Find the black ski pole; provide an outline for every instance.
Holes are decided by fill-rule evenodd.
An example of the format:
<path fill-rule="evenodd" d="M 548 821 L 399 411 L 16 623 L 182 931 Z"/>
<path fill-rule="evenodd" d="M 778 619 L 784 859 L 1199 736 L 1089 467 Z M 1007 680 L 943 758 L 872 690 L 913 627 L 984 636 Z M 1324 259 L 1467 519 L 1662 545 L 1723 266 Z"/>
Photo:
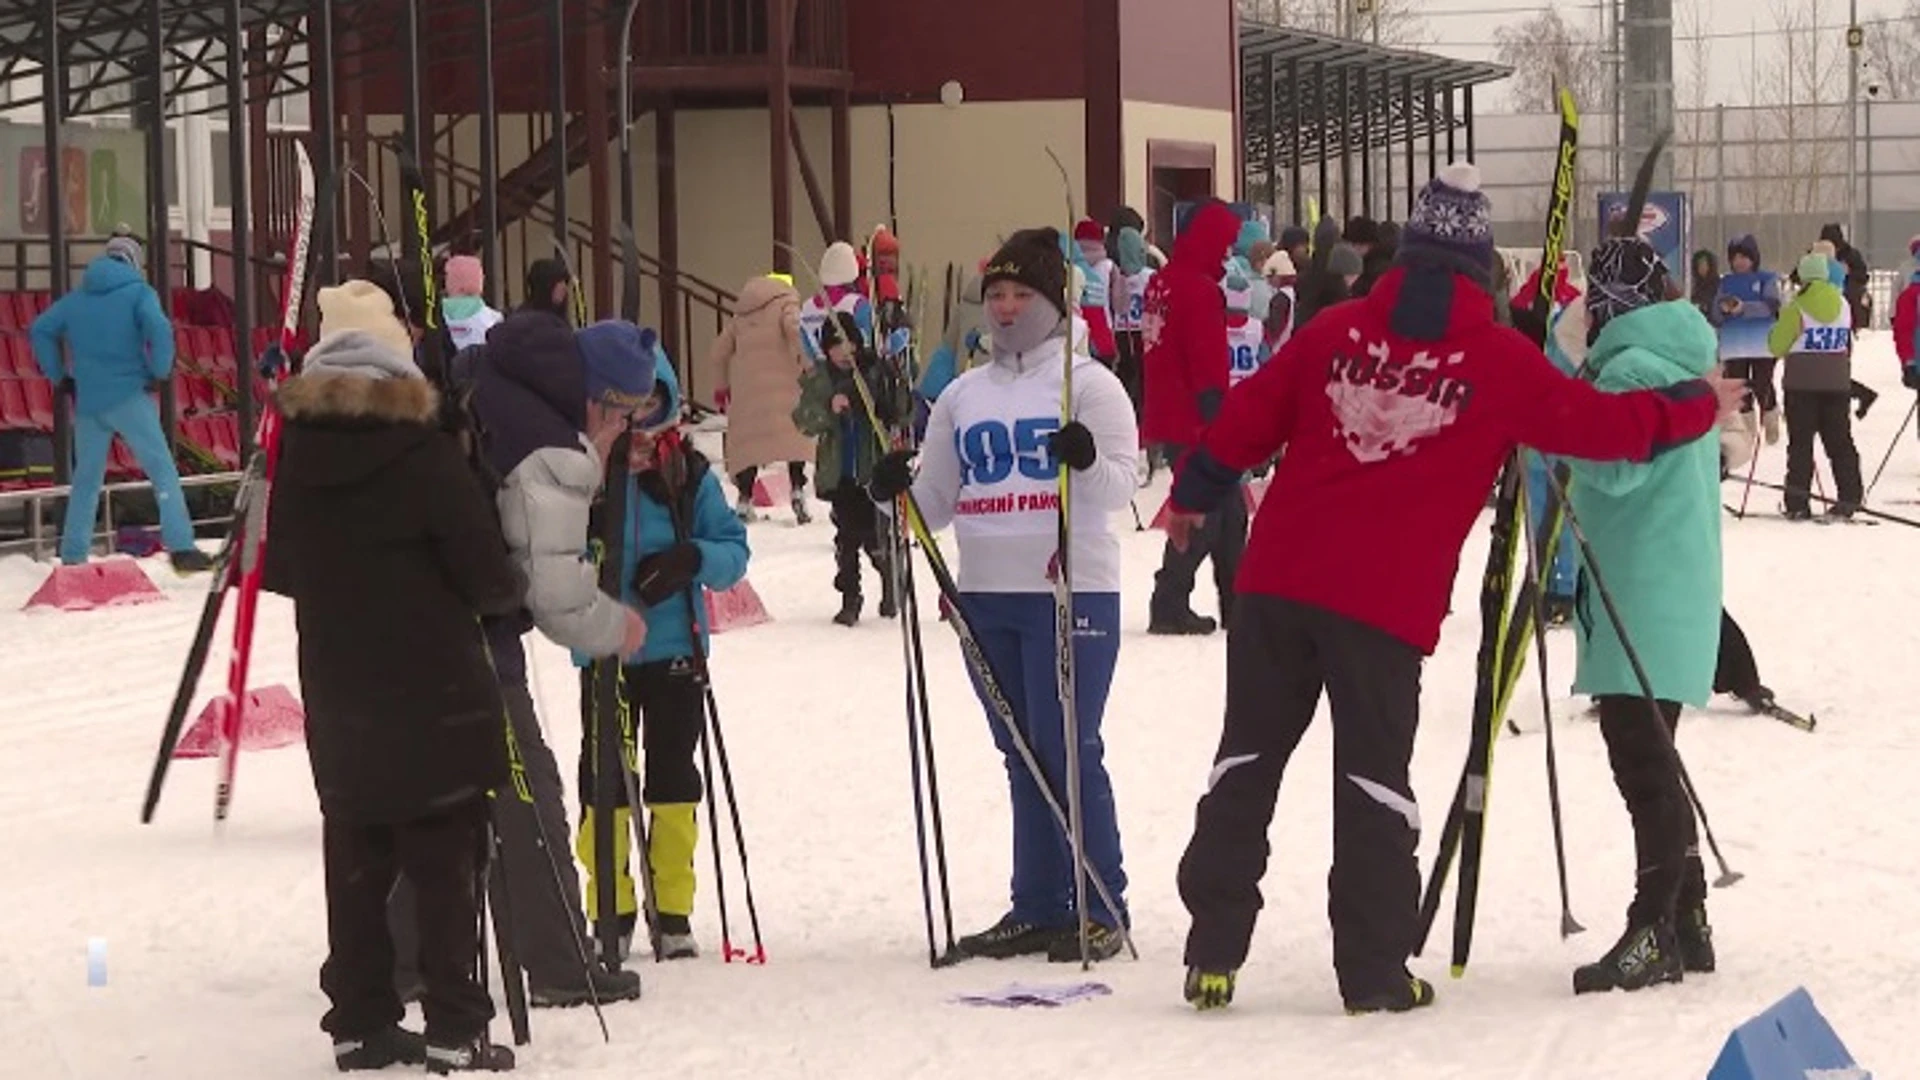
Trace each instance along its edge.
<path fill-rule="evenodd" d="M 920 626 L 917 594 L 911 566 L 911 543 L 903 540 L 902 550 L 908 561 L 904 577 L 908 596 L 912 598 L 912 619 L 910 626 L 921 727 L 921 739 L 925 758 L 928 798 L 935 849 L 935 862 L 942 909 L 946 951 L 942 960 L 943 965 L 959 962 L 960 957 L 954 935 L 950 879 L 944 832 L 944 820 L 938 778 L 926 677 L 924 649 Z"/>
<path fill-rule="evenodd" d="M 1563 939 L 1585 930 L 1571 912 L 1570 892 L 1558 771 L 1545 624 L 1545 605 L 1538 585 L 1544 568 L 1539 566 L 1544 550 L 1544 540 L 1534 528 L 1529 505 L 1526 510 L 1528 534 L 1526 540 L 1528 577 L 1523 589 L 1529 590 L 1533 608 L 1533 628 L 1541 697 L 1549 803 L 1561 910 L 1561 935 Z"/>
<path fill-rule="evenodd" d="M 1788 495 L 1808 498 L 1826 505 L 1838 505 L 1842 500 L 1830 498 L 1823 494 L 1756 479 L 1753 484 Z M 1920 529 L 1920 520 L 1860 506 L 1855 509 L 1856 513 L 1872 518 L 1888 521 Z"/>
<path fill-rule="evenodd" d="M 1721 874 L 1714 884 L 1716 888 L 1728 887 L 1740 880 L 1744 875 L 1731 869 L 1720 848 L 1703 805 L 1675 742 L 1674 733 L 1669 730 L 1641 658 L 1632 643 L 1611 592 L 1606 586 L 1589 541 L 1571 505 L 1564 481 L 1550 470 L 1549 475 L 1563 503 L 1563 516 L 1580 547 L 1588 576 L 1619 639 L 1649 709 L 1649 717 L 1660 733 L 1661 743 L 1668 753 L 1688 800 L 1699 820 L 1700 828 Z"/>
<path fill-rule="evenodd" d="M 482 923 L 481 947 L 483 952 L 481 971 L 485 970 L 484 958 L 486 909 L 490 907 L 506 1005 L 515 1046 L 527 1045 L 531 1041 L 529 1007 L 524 971 L 520 964 L 513 938 L 515 924 L 505 877 L 503 847 L 498 831 L 492 826 L 491 815 L 483 827 L 483 856 L 482 871 L 485 887 L 481 893 Z M 498 799 L 498 793 L 489 796 L 490 805 Z"/>
<path fill-rule="evenodd" d="M 929 700 L 926 687 L 924 657 L 918 622 L 919 611 L 911 567 L 910 546 L 899 523 L 890 525 L 894 558 L 893 573 L 899 598 L 899 614 L 902 624 L 911 784 L 914 807 L 917 851 L 930 968 L 937 968 L 957 962 L 943 826 L 933 755 Z M 941 953 L 936 933 L 928 843 L 930 803 L 934 851 L 944 916 L 946 952 Z"/>
<path fill-rule="evenodd" d="M 1908 411 L 1899 429 L 1889 445 L 1886 452 L 1866 490 L 1863 502 L 1870 497 L 1881 478 L 1908 427 L 1912 425 L 1916 417 L 1916 413 L 1920 413 L 1920 397 L 1917 397 L 1915 403 Z"/>

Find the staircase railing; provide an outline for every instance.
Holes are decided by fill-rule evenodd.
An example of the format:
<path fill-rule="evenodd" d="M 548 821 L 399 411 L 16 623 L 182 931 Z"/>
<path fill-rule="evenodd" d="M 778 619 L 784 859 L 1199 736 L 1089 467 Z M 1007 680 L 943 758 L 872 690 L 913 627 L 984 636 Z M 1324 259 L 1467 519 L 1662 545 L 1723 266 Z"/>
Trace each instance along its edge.
<path fill-rule="evenodd" d="M 635 252 L 642 286 L 642 322 L 662 331 L 662 344 L 676 361 L 684 396 L 691 401 L 708 400 L 696 360 L 724 327 L 736 297 L 732 292 L 693 274 L 670 268 L 649 253 Z M 493 293 L 503 298 L 520 296 L 525 268 L 538 258 L 552 257 L 561 235 L 550 208 L 537 201 L 528 201 L 519 220 L 503 224 L 496 246 L 496 264 L 503 274 L 513 267 L 513 279 L 497 283 Z M 446 181 L 456 201 L 463 196 L 477 202 L 482 178 L 477 168 L 454 160 L 436 160 L 431 168 Z M 566 253 L 578 273 L 589 274 L 596 238 L 589 224 L 571 220 L 565 233 Z M 677 319 L 663 319 L 662 295 L 670 296 Z M 615 247 L 616 273 L 626 273 L 624 253 Z M 504 203 L 507 196 L 503 185 L 499 196 Z M 670 326 L 674 339 L 667 341 Z"/>

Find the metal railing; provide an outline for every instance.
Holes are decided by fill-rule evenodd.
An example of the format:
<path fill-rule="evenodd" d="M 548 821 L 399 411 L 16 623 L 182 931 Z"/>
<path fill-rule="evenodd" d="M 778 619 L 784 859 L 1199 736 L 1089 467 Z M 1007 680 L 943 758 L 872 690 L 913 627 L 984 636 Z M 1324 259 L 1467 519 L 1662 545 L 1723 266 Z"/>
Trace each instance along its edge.
<path fill-rule="evenodd" d="M 72 488 L 63 485 L 0 493 L 0 516 L 10 519 L 16 514 L 24 514 L 24 536 L 0 539 L 0 552 L 25 550 L 34 560 L 41 560 L 57 543 L 57 531 L 52 539 L 47 536 L 46 505 L 49 501 L 66 499 Z M 104 523 L 104 533 L 96 531 L 93 538 L 97 542 L 104 537 L 107 552 L 115 551 L 116 528 L 114 514 L 114 501 L 116 494 L 123 497 L 133 493 L 151 493 L 153 484 L 147 480 L 103 484 L 101 489 L 101 512 L 95 524 Z M 243 474 L 238 472 L 181 476 L 182 488 L 213 488 L 223 485 L 238 485 Z M 231 522 L 230 513 L 192 519 L 195 525 Z"/>

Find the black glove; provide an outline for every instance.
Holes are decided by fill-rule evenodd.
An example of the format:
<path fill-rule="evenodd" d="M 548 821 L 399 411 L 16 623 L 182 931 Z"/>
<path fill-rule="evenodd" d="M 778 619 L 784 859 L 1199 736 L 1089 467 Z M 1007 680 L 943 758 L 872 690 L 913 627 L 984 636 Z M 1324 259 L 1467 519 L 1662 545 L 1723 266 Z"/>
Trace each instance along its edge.
<path fill-rule="evenodd" d="M 634 587 L 642 602 L 650 607 L 684 593 L 691 585 L 702 564 L 702 554 L 697 544 L 682 541 L 669 548 L 641 559 L 636 568 Z"/>
<path fill-rule="evenodd" d="M 875 463 L 868 486 L 869 496 L 877 502 L 890 502 L 911 487 L 913 479 L 912 467 L 913 451 L 897 450 L 885 455 Z"/>
<path fill-rule="evenodd" d="M 1076 471 L 1085 471 L 1093 465 L 1097 457 L 1094 437 L 1088 428 L 1076 420 L 1048 435 L 1048 444 L 1055 458 Z"/>

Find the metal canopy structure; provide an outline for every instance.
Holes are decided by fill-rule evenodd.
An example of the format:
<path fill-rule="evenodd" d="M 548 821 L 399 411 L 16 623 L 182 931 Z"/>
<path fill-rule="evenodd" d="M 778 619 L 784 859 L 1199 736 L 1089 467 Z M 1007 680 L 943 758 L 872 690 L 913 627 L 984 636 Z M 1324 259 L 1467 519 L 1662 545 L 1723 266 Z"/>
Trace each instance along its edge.
<path fill-rule="evenodd" d="M 63 93 L 61 116 L 69 118 L 128 111 L 129 102 L 149 103 L 148 85 L 154 74 L 153 42 L 161 44 L 159 65 L 168 117 L 195 111 L 179 107 L 186 96 L 227 86 L 225 54 L 231 31 L 230 7 L 237 6 L 243 42 L 263 41 L 265 51 L 250 68 L 259 79 L 247 79 L 249 94 L 277 97 L 308 92 L 310 64 L 305 28 L 314 0 L 243 0 L 237 5 L 211 0 L 0 0 L 0 80 L 37 79 L 39 91 L 12 97 L 10 107 L 38 107 L 45 99 L 43 68 L 51 45 L 58 57 Z M 197 111 L 212 112 L 225 107 L 216 103 Z"/>
<path fill-rule="evenodd" d="M 1296 222 L 1305 219 L 1306 166 L 1316 166 L 1319 206 L 1337 203 L 1346 211 L 1391 217 L 1397 180 L 1403 188 L 1408 213 L 1418 190 L 1418 145 L 1424 143 L 1428 178 L 1439 170 L 1443 140 L 1447 160 L 1457 156 L 1457 133 L 1464 133 L 1466 158 L 1474 155 L 1473 88 L 1509 77 L 1511 68 L 1374 45 L 1307 32 L 1242 22 L 1239 41 L 1242 78 L 1242 138 L 1247 192 L 1277 207 L 1285 200 Z M 1395 150 L 1403 151 L 1403 162 L 1395 164 Z M 1353 184 L 1357 159 L 1360 184 Z"/>

